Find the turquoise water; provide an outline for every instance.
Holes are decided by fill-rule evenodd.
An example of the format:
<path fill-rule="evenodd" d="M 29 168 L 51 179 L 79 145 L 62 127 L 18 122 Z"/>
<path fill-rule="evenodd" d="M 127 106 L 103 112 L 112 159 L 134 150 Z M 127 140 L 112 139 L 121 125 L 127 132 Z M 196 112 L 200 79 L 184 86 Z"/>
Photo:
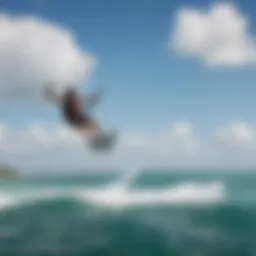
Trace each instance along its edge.
<path fill-rule="evenodd" d="M 202 172 L 169 172 L 139 173 L 135 171 L 132 175 L 101 174 L 33 177 L 25 178 L 19 181 L 6 181 L 0 183 L 0 255 L 113 255 L 180 255 L 185 256 L 198 255 L 217 256 L 256 255 L 256 174 L 243 172 L 238 173 Z"/>

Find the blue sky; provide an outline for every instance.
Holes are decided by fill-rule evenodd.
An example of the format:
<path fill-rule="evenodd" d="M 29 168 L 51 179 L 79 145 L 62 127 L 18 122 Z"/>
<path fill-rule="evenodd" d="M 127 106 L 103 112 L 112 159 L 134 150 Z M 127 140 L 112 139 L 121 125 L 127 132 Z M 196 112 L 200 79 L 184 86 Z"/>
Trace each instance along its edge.
<path fill-rule="evenodd" d="M 255 104 L 255 65 L 233 67 L 217 65 L 213 67 L 209 67 L 199 58 L 181 56 L 178 52 L 169 48 L 170 36 L 174 33 L 173 28 L 176 16 L 182 8 L 194 8 L 204 10 L 211 8 L 215 1 L 189 1 L 149 0 L 145 1 L 95 0 L 53 1 L 43 0 L 5 1 L 0 2 L 1 12 L 16 15 L 31 15 L 44 20 L 48 20 L 58 25 L 71 28 L 79 46 L 100 60 L 100 65 L 96 67 L 88 84 L 84 88 L 93 89 L 100 85 L 107 90 L 106 98 L 97 108 L 96 114 L 101 123 L 109 127 L 115 126 L 130 132 L 147 133 L 159 131 L 171 123 L 179 121 L 190 122 L 196 125 L 196 133 L 208 141 L 218 126 L 234 122 L 248 122 L 256 125 Z M 18 100 L 8 100 L 1 103 L 0 118 L 4 123 L 11 127 L 21 127 L 27 123 L 39 120 L 46 122 L 57 122 L 61 121 L 58 110 L 41 102 Z M 240 13 L 246 16 L 249 22 L 250 33 L 255 34 L 256 19 L 254 11 L 256 4 L 251 1 L 229 1 L 224 3 L 235 4 Z"/>
<path fill-rule="evenodd" d="M 196 122 L 203 131 L 220 122 L 239 119 L 255 122 L 256 117 L 253 110 L 255 98 L 254 69 L 230 70 L 214 70 L 205 68 L 201 63 L 193 59 L 182 59 L 173 52 L 168 51 L 169 32 L 176 13 L 181 6 L 191 6 L 208 7 L 213 1 L 194 1 L 192 5 L 190 1 L 136 1 L 49 1 L 45 0 L 37 5 L 36 1 L 1 1 L 2 11 L 15 14 L 30 14 L 72 27 L 80 44 L 87 50 L 100 58 L 102 64 L 95 71 L 95 75 L 90 82 L 93 86 L 99 83 L 106 84 L 108 94 L 97 113 L 102 121 L 111 124 L 134 130 L 145 130 L 157 129 L 163 125 L 178 119 Z M 36 118 L 40 116 L 46 119 L 55 120 L 56 113 L 47 107 L 39 111 L 33 107 L 32 111 L 28 102 L 22 111 L 15 106 L 5 113 L 0 113 L 1 118 L 14 123 Z M 252 11 L 253 1 L 247 1 L 239 4 L 251 21 L 252 29 L 255 25 Z M 24 119 L 17 118 L 24 114 Z M 24 110 L 29 108 L 29 114 Z"/>

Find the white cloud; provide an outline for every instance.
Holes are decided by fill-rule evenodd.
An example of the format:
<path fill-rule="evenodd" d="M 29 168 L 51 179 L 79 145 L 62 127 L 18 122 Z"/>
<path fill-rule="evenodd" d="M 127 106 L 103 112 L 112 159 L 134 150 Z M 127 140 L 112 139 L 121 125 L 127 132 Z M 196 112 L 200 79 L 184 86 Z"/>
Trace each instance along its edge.
<path fill-rule="evenodd" d="M 182 152 L 183 151 L 187 152 L 188 154 L 192 154 L 197 153 L 198 149 L 198 141 L 195 136 L 193 127 L 191 123 L 177 123 L 173 125 L 172 138 L 172 143 L 170 144 L 176 145 L 179 147 L 174 149 L 178 150 L 177 149 Z"/>
<path fill-rule="evenodd" d="M 144 159 L 151 159 L 146 163 L 151 163 L 153 158 L 161 161 L 161 159 L 180 157 L 185 157 L 197 154 L 197 141 L 194 137 L 193 132 L 192 125 L 184 123 L 176 123 L 163 132 L 160 132 L 155 136 L 126 133 L 127 134 L 120 134 L 120 138 L 116 149 L 108 160 L 105 159 L 104 162 L 109 161 L 113 164 L 118 161 L 127 163 Z M 86 140 L 81 137 L 77 132 L 63 125 L 57 124 L 53 125 L 38 123 L 33 123 L 19 130 L 15 130 L 8 127 L 5 128 L 5 135 L 2 137 L 0 145 L 0 152 L 12 155 L 31 155 L 42 152 L 51 152 L 55 154 L 59 152 L 70 152 L 71 154 L 81 152 L 88 157 L 90 153 L 86 147 Z M 63 159 L 63 161 L 68 160 L 69 159 Z M 94 160 L 99 162 L 99 159 Z"/>
<path fill-rule="evenodd" d="M 189 156 L 197 154 L 199 149 L 199 142 L 194 133 L 193 125 L 191 123 L 183 122 L 175 122 L 166 129 L 157 133 L 154 137 L 150 138 L 146 147 L 148 151 L 152 153 L 157 155 L 161 155 L 167 157 Z"/>
<path fill-rule="evenodd" d="M 53 23 L 30 16 L 22 16 L 18 17 L 5 14 L 1 14 L 0 17 L 0 73 L 0 95 L 28 95 L 32 96 L 38 95 L 42 85 L 49 80 L 55 82 L 60 86 L 64 83 L 78 83 L 88 78 L 94 65 L 94 59 L 77 44 L 76 39 L 71 30 Z"/>
<path fill-rule="evenodd" d="M 1 152 L 9 153 L 14 154 L 27 153 L 32 154 L 36 152 L 41 152 L 49 150 L 58 149 L 67 149 L 72 150 L 81 147 L 81 144 L 83 141 L 77 133 L 67 127 L 60 125 L 47 125 L 39 123 L 33 123 L 22 129 L 18 130 L 11 129 L 10 127 L 6 127 L 4 131 L 4 136 L 2 136 L 0 147 Z"/>
<path fill-rule="evenodd" d="M 256 62 L 256 50 L 255 35 L 252 35 L 249 31 L 249 22 L 246 16 L 245 16 L 238 10 L 236 6 L 230 3 L 220 3 L 216 4 L 213 4 L 208 11 L 190 8 L 184 8 L 178 12 L 176 18 L 170 40 L 170 47 L 178 52 L 187 56 L 198 58 L 208 65 L 221 66 L 228 66 L 232 67 L 253 64 Z"/>
<path fill-rule="evenodd" d="M 0 124 L 0 143 L 2 139 L 3 141 L 3 139 L 5 135 L 6 129 L 8 129 L 4 126 L 6 125 Z"/>
<path fill-rule="evenodd" d="M 153 158 L 157 157 L 164 158 L 168 158 L 181 156 L 183 157 L 192 156 L 197 154 L 199 149 L 199 142 L 194 133 L 193 125 L 191 123 L 181 122 L 176 122 L 171 125 L 165 129 L 157 132 L 153 135 L 147 134 L 138 134 L 126 133 L 121 135 L 118 151 L 128 153 L 132 152 L 135 154 L 140 155 L 149 156 Z"/>
<path fill-rule="evenodd" d="M 20 157 L 20 162 L 24 165 L 32 165 L 37 167 L 46 166 L 50 168 L 57 165 L 59 169 L 64 168 L 80 166 L 87 167 L 110 168 L 114 166 L 119 166 L 141 165 L 145 167 L 200 167 L 205 166 L 209 167 L 222 166 L 256 166 L 256 127 L 246 123 L 232 123 L 228 125 L 218 127 L 215 134 L 213 133 L 211 138 L 205 139 L 196 135 L 194 127 L 191 123 L 179 122 L 173 123 L 166 129 L 157 132 L 154 136 L 147 134 L 142 135 L 129 133 L 121 134 L 117 147 L 110 155 L 92 154 L 90 150 L 86 147 L 86 141 L 76 132 L 63 125 L 57 124 L 51 125 L 38 122 L 29 125 L 19 130 L 12 129 L 1 124 L 0 134 L 4 134 L 0 139 L 0 154 L 8 155 L 10 159 L 14 160 Z"/>
<path fill-rule="evenodd" d="M 245 150 L 245 152 L 248 152 L 248 150 L 256 150 L 256 137 L 255 128 L 254 128 L 249 124 L 239 122 L 241 123 L 235 123 L 222 128 L 217 130 L 216 135 L 217 141 L 230 149 L 237 150 L 237 149 L 241 150 Z"/>

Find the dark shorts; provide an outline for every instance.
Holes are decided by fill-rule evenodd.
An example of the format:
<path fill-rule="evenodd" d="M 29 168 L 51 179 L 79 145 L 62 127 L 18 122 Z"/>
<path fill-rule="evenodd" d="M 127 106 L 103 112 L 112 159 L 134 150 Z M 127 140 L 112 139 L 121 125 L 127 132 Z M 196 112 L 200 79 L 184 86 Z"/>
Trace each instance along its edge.
<path fill-rule="evenodd" d="M 87 115 L 82 113 L 81 113 L 74 115 L 66 117 L 66 118 L 69 123 L 70 124 L 74 126 L 84 126 L 89 125 L 91 124 L 91 120 L 90 116 Z"/>

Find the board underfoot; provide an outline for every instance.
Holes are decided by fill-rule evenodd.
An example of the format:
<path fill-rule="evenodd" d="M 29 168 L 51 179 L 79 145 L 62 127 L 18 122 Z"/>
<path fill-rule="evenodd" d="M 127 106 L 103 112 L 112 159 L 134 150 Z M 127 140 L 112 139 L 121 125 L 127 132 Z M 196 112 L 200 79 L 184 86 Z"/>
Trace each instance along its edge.
<path fill-rule="evenodd" d="M 90 144 L 91 149 L 99 151 L 107 151 L 111 149 L 112 149 L 116 142 L 117 138 L 117 132 L 115 131 L 112 131 L 103 133 L 102 134 L 91 141 Z"/>

